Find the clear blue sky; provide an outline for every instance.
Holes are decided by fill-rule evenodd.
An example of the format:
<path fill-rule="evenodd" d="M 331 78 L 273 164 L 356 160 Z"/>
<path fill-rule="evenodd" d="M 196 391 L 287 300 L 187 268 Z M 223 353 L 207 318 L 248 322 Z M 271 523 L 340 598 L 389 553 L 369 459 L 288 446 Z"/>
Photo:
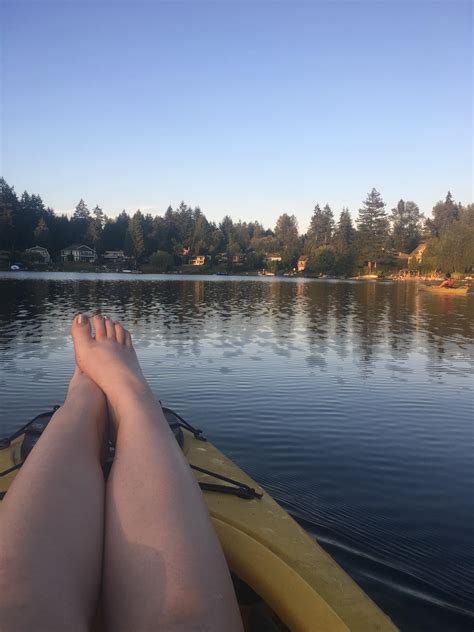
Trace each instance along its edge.
<path fill-rule="evenodd" d="M 329 202 L 336 214 L 347 205 L 355 216 L 367 191 L 376 186 L 391 209 L 400 197 L 415 200 L 426 213 L 450 188 L 456 200 L 472 202 L 472 8 L 468 1 L 276 2 L 208 2 L 38 1 L 4 0 L 1 7 L 2 35 L 2 105 L 1 174 L 19 191 L 36 192 L 56 210 L 71 210 L 82 196 L 91 207 L 99 203 L 112 216 L 124 208 L 163 213 L 168 204 L 199 204 L 209 218 L 218 221 L 228 212 L 234 219 L 257 219 L 271 227 L 282 212 L 294 213 L 305 230 L 315 203 Z"/>

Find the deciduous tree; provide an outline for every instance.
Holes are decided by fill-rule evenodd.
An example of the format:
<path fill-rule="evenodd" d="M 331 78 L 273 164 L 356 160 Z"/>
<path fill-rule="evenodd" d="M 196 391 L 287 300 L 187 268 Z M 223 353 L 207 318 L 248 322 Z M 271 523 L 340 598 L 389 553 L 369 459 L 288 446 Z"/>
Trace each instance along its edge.
<path fill-rule="evenodd" d="M 398 202 L 397 207 L 393 208 L 390 217 L 392 224 L 392 239 L 394 247 L 401 252 L 409 253 L 414 250 L 421 240 L 423 216 L 415 202 L 401 200 Z"/>

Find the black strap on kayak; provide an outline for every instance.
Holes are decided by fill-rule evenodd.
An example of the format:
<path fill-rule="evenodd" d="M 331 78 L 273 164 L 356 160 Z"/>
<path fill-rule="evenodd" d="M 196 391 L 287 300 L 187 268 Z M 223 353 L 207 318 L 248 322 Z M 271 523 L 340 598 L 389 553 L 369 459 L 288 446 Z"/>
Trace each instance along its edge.
<path fill-rule="evenodd" d="M 235 495 L 244 499 L 250 499 L 261 498 L 263 494 L 260 493 L 246 484 L 216 473 L 201 467 L 190 464 L 191 468 L 202 473 L 209 475 L 215 478 L 232 484 L 235 487 L 231 487 L 224 485 L 209 483 L 204 483 L 200 482 L 199 485 L 204 491 L 209 491 L 220 492 Z"/>
<path fill-rule="evenodd" d="M 199 482 L 199 486 L 203 491 L 223 493 L 233 495 L 243 499 L 258 499 L 262 497 L 262 494 L 246 484 L 217 473 L 195 465 L 189 464 L 191 468 L 204 474 L 211 476 L 216 479 L 221 480 L 231 485 L 222 485 L 217 483 Z M 0 448 L 5 448 L 9 447 L 12 441 L 26 432 L 30 426 L 39 419 L 48 415 L 52 416 L 59 406 L 55 405 L 50 413 L 41 413 L 8 437 L 0 440 Z M 201 441 L 208 441 L 203 435 L 202 430 L 195 428 L 174 411 L 166 407 L 162 407 L 163 412 L 168 412 L 178 419 L 179 425 L 192 433 L 195 438 Z M 1 472 L 0 477 L 5 476 L 21 468 L 23 461 Z M 0 500 L 5 496 L 6 492 L 0 492 Z"/>
<path fill-rule="evenodd" d="M 1 477 L 5 476 L 18 469 L 22 466 L 24 462 L 21 462 L 1 472 L 0 473 L 0 477 Z"/>
<path fill-rule="evenodd" d="M 7 437 L 0 439 L 0 449 L 9 447 L 12 441 L 23 434 L 24 434 L 27 429 L 39 419 L 48 415 L 52 415 L 61 407 L 58 405 L 54 405 L 51 411 L 47 413 L 41 413 L 36 416 L 16 431 L 11 435 Z"/>
<path fill-rule="evenodd" d="M 160 404 L 164 413 L 168 412 L 175 416 L 178 420 L 180 425 L 187 430 L 193 434 L 195 438 L 201 441 L 207 441 L 203 434 L 203 430 L 195 428 L 174 411 L 162 405 L 160 400 Z"/>

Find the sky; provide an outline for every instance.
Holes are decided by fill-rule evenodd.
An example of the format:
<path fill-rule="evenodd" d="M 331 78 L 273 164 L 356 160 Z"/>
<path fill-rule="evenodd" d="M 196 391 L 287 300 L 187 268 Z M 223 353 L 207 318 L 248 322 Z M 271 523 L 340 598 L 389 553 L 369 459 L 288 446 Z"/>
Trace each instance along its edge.
<path fill-rule="evenodd" d="M 329 203 L 337 216 L 344 205 L 355 215 L 368 191 L 377 187 L 390 210 L 400 198 L 415 201 L 426 214 L 450 190 L 461 203 L 472 202 L 472 6 L 470 1 L 407 0 L 337 1 L 172 1 L 75 0 L 47 1 L 0 0 L 1 42 L 1 102 L 0 174 L 19 192 L 37 193 L 57 211 L 71 211 L 82 196 L 91 208 L 98 204 L 111 216 L 124 209 L 163 214 L 169 204 L 199 205 L 209 219 L 219 222 L 227 212 L 234 219 L 257 220 L 272 228 L 281 212 L 296 214 L 301 230 L 306 230 L 315 204 Z"/>

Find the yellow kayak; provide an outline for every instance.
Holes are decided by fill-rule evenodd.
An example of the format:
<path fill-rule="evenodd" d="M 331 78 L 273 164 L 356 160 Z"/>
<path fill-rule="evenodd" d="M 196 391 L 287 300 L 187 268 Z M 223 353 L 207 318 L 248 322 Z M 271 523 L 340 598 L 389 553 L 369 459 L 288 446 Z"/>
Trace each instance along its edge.
<path fill-rule="evenodd" d="M 419 289 L 430 293 L 444 295 L 463 295 L 474 294 L 474 287 L 470 286 L 465 286 L 453 288 L 443 288 L 436 286 L 420 285 Z"/>
<path fill-rule="evenodd" d="M 337 564 L 289 515 L 271 496 L 211 443 L 200 438 L 200 431 L 196 431 L 172 411 L 164 409 L 175 435 L 180 432 L 180 441 L 184 454 L 201 486 L 216 531 L 232 574 L 246 631 L 257 632 L 261 629 L 290 632 L 388 632 L 398 630 L 391 621 Z M 27 453 L 41 433 L 41 415 L 29 430 L 0 442 L 0 475 L 0 496 L 6 492 Z M 177 420 L 181 421 L 191 429 L 175 428 Z"/>

